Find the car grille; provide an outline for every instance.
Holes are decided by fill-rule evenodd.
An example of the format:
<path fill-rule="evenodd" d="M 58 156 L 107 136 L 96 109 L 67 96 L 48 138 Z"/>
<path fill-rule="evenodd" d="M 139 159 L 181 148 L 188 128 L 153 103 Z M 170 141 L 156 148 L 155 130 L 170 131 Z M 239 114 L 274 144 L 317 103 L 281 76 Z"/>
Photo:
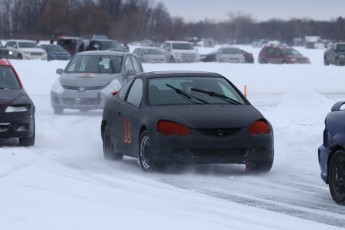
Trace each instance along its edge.
<path fill-rule="evenodd" d="M 101 100 L 100 98 L 63 98 L 63 103 L 67 105 L 98 105 L 100 104 Z"/>
<path fill-rule="evenodd" d="M 101 90 L 105 87 L 103 86 L 95 86 L 87 87 L 73 86 L 69 86 L 63 85 L 63 88 L 67 90 L 82 91 L 100 90 Z"/>
<path fill-rule="evenodd" d="M 190 59 L 195 60 L 196 59 L 196 55 L 194 54 L 187 54 L 183 53 L 182 55 L 181 53 L 181 58 L 183 59 L 187 59 L 192 60 Z"/>
<path fill-rule="evenodd" d="M 9 55 L 9 51 L 5 50 L 0 50 L 0 55 Z"/>
<path fill-rule="evenodd" d="M 0 123 L 0 132 L 7 132 L 10 128 L 10 123 Z"/>
<path fill-rule="evenodd" d="M 200 132 L 206 135 L 215 136 L 224 137 L 236 134 L 237 133 L 242 129 L 240 128 L 227 128 L 229 129 L 224 128 L 222 129 L 196 129 Z"/>
<path fill-rule="evenodd" d="M 43 56 L 43 53 L 39 52 L 31 52 L 30 54 L 33 56 Z"/>
<path fill-rule="evenodd" d="M 222 149 L 218 148 L 212 148 L 208 149 L 191 149 L 191 153 L 192 157 L 197 157 L 195 158 L 202 157 L 222 157 L 233 156 L 231 157 L 240 156 L 245 156 L 247 153 L 247 149 L 245 148 L 231 148 L 227 149 L 227 148 Z"/>

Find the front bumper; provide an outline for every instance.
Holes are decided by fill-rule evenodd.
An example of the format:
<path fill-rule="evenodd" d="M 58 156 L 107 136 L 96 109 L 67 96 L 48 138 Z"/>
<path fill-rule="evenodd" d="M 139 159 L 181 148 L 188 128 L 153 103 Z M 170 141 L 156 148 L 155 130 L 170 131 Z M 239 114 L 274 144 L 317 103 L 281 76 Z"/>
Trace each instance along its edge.
<path fill-rule="evenodd" d="M 33 113 L 29 111 L 27 112 L 23 112 L 1 113 L 0 116 L 0 138 L 24 137 L 29 137 L 33 135 L 34 134 L 34 130 L 35 122 Z"/>
<path fill-rule="evenodd" d="M 82 92 L 69 90 L 63 90 L 65 91 L 60 94 L 59 94 L 55 92 L 51 92 L 51 104 L 53 108 L 70 109 L 83 109 L 88 110 L 103 109 L 105 104 L 106 96 L 100 91 L 86 91 Z"/>
<path fill-rule="evenodd" d="M 188 163 L 195 163 L 199 164 L 210 163 L 237 163 L 242 164 L 247 163 L 264 161 L 262 162 L 273 161 L 274 157 L 274 145 L 273 134 L 255 136 L 251 136 L 246 129 L 241 129 L 243 130 L 234 135 L 224 136 L 214 136 L 202 134 L 195 130 L 187 137 L 171 136 L 166 136 L 158 133 L 156 136 L 152 137 L 152 151 L 154 152 L 155 160 L 165 162 Z"/>

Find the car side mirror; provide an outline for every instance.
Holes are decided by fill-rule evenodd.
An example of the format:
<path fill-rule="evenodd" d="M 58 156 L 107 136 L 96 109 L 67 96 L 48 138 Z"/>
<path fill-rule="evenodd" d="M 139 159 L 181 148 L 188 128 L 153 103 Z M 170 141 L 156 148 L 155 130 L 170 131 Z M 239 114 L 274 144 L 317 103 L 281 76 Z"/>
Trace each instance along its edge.
<path fill-rule="evenodd" d="M 130 69 L 126 71 L 126 76 L 132 76 L 137 74 L 137 71 L 133 69 Z"/>
<path fill-rule="evenodd" d="M 331 111 L 333 112 L 343 110 L 342 107 L 345 103 L 345 101 L 340 101 L 336 103 L 332 106 Z"/>
<path fill-rule="evenodd" d="M 64 69 L 60 68 L 56 70 L 56 73 L 60 75 L 63 73 L 63 70 Z"/>

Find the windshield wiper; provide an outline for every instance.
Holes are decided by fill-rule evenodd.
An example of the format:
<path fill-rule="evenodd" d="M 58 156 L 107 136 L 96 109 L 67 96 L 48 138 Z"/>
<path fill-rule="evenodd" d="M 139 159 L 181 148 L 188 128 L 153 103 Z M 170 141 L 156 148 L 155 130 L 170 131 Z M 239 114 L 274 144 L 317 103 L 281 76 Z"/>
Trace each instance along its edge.
<path fill-rule="evenodd" d="M 191 95 L 184 91 L 180 89 L 176 88 L 173 86 L 169 84 L 166 84 L 166 86 L 172 89 L 178 94 L 182 96 L 192 102 L 197 104 L 201 104 L 200 103 L 193 101 L 192 98 L 193 98 L 203 103 L 203 104 L 207 104 L 209 103 L 197 97 Z"/>
<path fill-rule="evenodd" d="M 234 104 L 238 105 L 242 104 L 240 102 L 233 99 L 225 95 L 219 94 L 212 91 L 208 91 L 196 88 L 191 88 L 192 91 L 198 92 L 209 95 L 209 96 L 214 97 L 221 100 Z"/>

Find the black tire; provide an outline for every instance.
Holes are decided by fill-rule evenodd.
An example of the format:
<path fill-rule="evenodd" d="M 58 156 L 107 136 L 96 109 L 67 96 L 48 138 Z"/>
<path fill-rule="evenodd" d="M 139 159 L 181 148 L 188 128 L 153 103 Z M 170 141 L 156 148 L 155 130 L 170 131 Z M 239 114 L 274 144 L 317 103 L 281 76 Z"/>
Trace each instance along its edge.
<path fill-rule="evenodd" d="M 155 162 L 154 157 L 152 153 L 151 145 L 151 141 L 149 136 L 148 131 L 144 131 L 140 136 L 139 147 L 139 162 L 141 167 L 143 171 L 148 172 L 146 171 L 151 171 L 155 169 Z"/>
<path fill-rule="evenodd" d="M 175 63 L 176 62 L 174 57 L 172 55 L 170 58 L 170 63 Z"/>
<path fill-rule="evenodd" d="M 263 64 L 267 64 L 268 63 L 266 59 L 262 58 L 263 59 L 260 59 L 259 63 Z"/>
<path fill-rule="evenodd" d="M 104 158 L 108 160 L 114 160 L 119 161 L 123 159 L 123 155 L 117 152 L 114 146 L 113 139 L 113 138 L 111 135 L 110 130 L 107 124 L 105 124 L 103 136 L 103 150 Z"/>
<path fill-rule="evenodd" d="M 328 62 L 326 57 L 324 57 L 324 65 L 328 66 L 329 64 L 329 62 Z"/>
<path fill-rule="evenodd" d="M 273 160 L 269 160 L 271 161 L 265 161 L 251 162 L 246 164 L 246 172 L 249 173 L 255 173 L 253 174 L 260 173 L 268 173 L 271 169 L 273 164 Z"/>
<path fill-rule="evenodd" d="M 63 108 L 59 107 L 55 107 L 53 108 L 54 110 L 54 114 L 62 114 L 63 112 Z"/>
<path fill-rule="evenodd" d="M 22 53 L 21 55 L 20 52 L 17 56 L 18 59 L 23 59 Z"/>
<path fill-rule="evenodd" d="M 28 137 L 20 137 L 19 140 L 19 144 L 22 146 L 33 146 L 35 142 L 35 127 L 34 125 L 34 130 L 32 136 Z"/>
<path fill-rule="evenodd" d="M 283 60 L 282 63 L 283 64 L 288 64 L 288 61 L 287 60 Z"/>
<path fill-rule="evenodd" d="M 344 150 L 339 150 L 334 153 L 329 166 L 328 179 L 330 192 L 333 199 L 336 203 L 343 205 L 345 205 L 345 154 Z"/>
<path fill-rule="evenodd" d="M 336 59 L 335 62 L 336 67 L 337 66 L 341 66 L 341 63 L 339 59 Z"/>

